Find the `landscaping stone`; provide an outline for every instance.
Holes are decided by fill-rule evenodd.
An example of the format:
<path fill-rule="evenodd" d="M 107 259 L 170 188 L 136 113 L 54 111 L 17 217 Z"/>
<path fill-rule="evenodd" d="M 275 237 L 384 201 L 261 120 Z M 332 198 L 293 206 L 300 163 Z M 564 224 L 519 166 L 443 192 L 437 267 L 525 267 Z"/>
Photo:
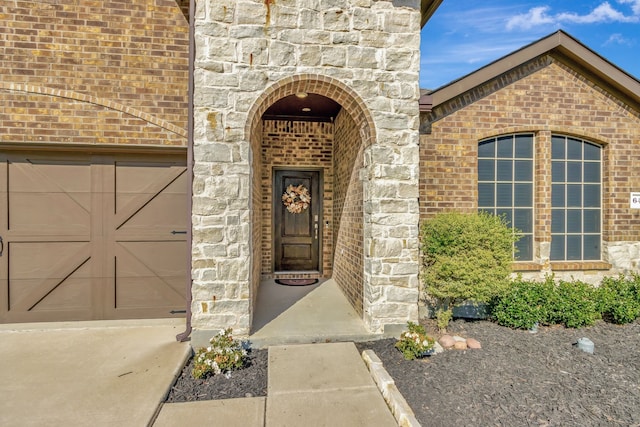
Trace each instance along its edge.
<path fill-rule="evenodd" d="M 471 349 L 481 349 L 481 343 L 477 340 L 473 338 L 467 338 L 466 343 L 468 348 Z"/>
<path fill-rule="evenodd" d="M 467 349 L 467 345 L 466 340 L 464 341 L 456 341 L 453 348 L 457 350 L 465 350 Z"/>
<path fill-rule="evenodd" d="M 438 343 L 440 343 L 441 344 L 443 348 L 447 349 L 453 347 L 456 341 L 454 339 L 451 335 L 443 335 L 443 336 L 439 338 Z"/>

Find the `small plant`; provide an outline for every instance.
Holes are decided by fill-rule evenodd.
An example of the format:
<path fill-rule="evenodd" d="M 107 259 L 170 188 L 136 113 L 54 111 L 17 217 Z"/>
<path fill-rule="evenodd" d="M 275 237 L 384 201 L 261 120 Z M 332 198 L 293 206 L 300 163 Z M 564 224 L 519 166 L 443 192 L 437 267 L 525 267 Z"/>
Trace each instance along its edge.
<path fill-rule="evenodd" d="M 442 331 L 446 330 L 447 327 L 450 321 L 453 317 L 453 310 L 451 309 L 438 309 L 436 312 L 437 325 L 440 330 Z"/>
<path fill-rule="evenodd" d="M 632 322 L 640 316 L 640 276 L 634 274 L 629 280 L 622 275 L 618 277 L 608 277 L 604 279 L 597 291 L 599 309 L 605 319 L 614 323 L 623 324 Z"/>
<path fill-rule="evenodd" d="M 228 374 L 233 370 L 242 368 L 246 361 L 247 352 L 239 341 L 233 339 L 232 333 L 232 329 L 229 328 L 225 330 L 221 330 L 219 334 L 211 338 L 210 342 L 210 346 L 198 350 L 194 358 L 194 366 L 192 370 L 192 376 L 197 379 L 212 375 L 223 373 Z"/>
<path fill-rule="evenodd" d="M 425 327 L 412 322 L 408 322 L 408 330 L 402 333 L 399 339 L 394 346 L 402 352 L 406 360 L 412 360 L 423 357 L 434 347 L 434 339 L 426 335 Z"/>

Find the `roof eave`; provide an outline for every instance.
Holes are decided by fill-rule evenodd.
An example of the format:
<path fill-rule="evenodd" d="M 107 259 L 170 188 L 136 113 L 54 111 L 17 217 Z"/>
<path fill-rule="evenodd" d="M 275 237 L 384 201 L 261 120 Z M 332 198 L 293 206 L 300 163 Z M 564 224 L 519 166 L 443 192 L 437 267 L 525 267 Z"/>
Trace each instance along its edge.
<path fill-rule="evenodd" d="M 431 100 L 420 98 L 420 111 L 430 111 L 431 106 L 437 106 L 521 65 L 526 62 L 545 54 L 550 54 L 561 61 L 565 62 L 574 67 L 579 67 L 581 71 L 599 80 L 614 90 L 618 96 L 622 96 L 640 107 L 640 82 L 636 79 L 611 63 L 563 31 L 558 31 L 489 64 L 470 74 L 452 82 L 423 96 L 431 95 Z M 429 110 L 425 108 L 430 103 Z"/>
<path fill-rule="evenodd" d="M 421 29 L 425 25 L 435 12 L 442 2 L 444 0 L 421 0 Z"/>

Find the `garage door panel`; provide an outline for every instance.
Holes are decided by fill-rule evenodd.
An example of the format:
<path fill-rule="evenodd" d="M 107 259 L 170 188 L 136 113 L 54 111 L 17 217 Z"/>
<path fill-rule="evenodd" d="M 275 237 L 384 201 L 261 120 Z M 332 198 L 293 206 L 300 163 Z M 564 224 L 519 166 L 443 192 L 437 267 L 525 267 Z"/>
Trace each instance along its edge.
<path fill-rule="evenodd" d="M 115 228 L 120 229 L 125 226 L 129 229 L 140 228 L 147 228 L 152 224 L 172 226 L 173 225 L 184 225 L 186 221 L 184 210 L 176 209 L 177 206 L 185 207 L 186 199 L 185 189 L 187 184 L 186 180 L 185 167 L 169 163 L 148 165 L 118 162 L 115 169 Z"/>
<path fill-rule="evenodd" d="M 1 254 L 0 259 L 0 323 L 5 322 L 6 314 L 8 310 L 8 259 L 5 255 L 5 251 L 10 241 L 6 234 L 8 230 L 8 195 L 7 190 L 8 160 L 5 155 L 0 154 L 0 237 L 2 240 L 0 247 Z"/>
<path fill-rule="evenodd" d="M 8 224 L 10 230 L 32 235 L 66 234 L 89 233 L 91 221 L 91 168 L 89 163 L 66 163 L 44 164 L 40 159 L 37 163 L 24 158 L 23 161 L 11 161 L 8 166 Z"/>
<path fill-rule="evenodd" d="M 49 235 L 80 234 L 88 235 L 90 231 L 90 213 L 75 208 L 66 197 L 59 194 L 30 194 L 24 193 L 10 196 L 10 230 L 26 235 L 45 236 Z"/>
<path fill-rule="evenodd" d="M 90 279 L 91 273 L 90 259 L 86 262 L 52 289 L 47 295 L 30 309 L 34 312 L 40 312 L 78 310 L 90 310 L 92 302 L 91 283 Z"/>
<path fill-rule="evenodd" d="M 172 237 L 171 231 L 185 231 L 187 224 L 186 211 L 187 195 L 186 197 L 187 173 L 182 173 L 170 182 L 162 189 L 152 195 L 145 194 L 135 200 L 138 204 L 130 203 L 128 208 L 135 211 L 131 216 L 128 211 L 122 215 L 118 213 L 116 217 L 117 231 L 123 233 L 148 232 L 149 230 L 161 237 Z"/>
<path fill-rule="evenodd" d="M 0 233 L 5 249 L 0 259 L 0 322 L 64 321 L 68 320 L 167 317 L 182 313 L 185 307 L 185 281 L 188 276 L 186 230 L 188 222 L 186 206 L 187 179 L 186 164 L 182 156 L 144 155 L 92 155 L 66 153 L 15 152 L 0 155 Z"/>
<path fill-rule="evenodd" d="M 184 279 L 186 274 L 185 259 L 186 242 L 178 242 L 157 241 L 155 242 L 119 242 L 116 247 L 115 277 L 116 297 L 115 305 L 116 309 L 140 307 L 165 307 L 169 309 L 184 309 L 185 299 Z"/>
<path fill-rule="evenodd" d="M 32 312 L 44 310 L 67 310 L 89 309 L 91 304 L 91 245 L 87 242 L 39 242 L 19 243 L 13 242 L 8 246 L 9 270 L 8 291 L 10 312 Z M 38 315 L 31 320 L 36 321 L 41 319 Z"/>

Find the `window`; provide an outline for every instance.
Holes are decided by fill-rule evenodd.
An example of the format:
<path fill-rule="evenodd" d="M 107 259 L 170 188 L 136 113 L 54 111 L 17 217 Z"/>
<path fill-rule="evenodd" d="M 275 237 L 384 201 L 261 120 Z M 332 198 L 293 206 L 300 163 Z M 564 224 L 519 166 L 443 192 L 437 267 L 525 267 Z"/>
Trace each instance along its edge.
<path fill-rule="evenodd" d="M 552 234 L 550 259 L 572 261 L 601 260 L 601 146 L 579 139 L 558 135 L 552 135 L 552 193 L 551 197 L 552 219 Z"/>
<path fill-rule="evenodd" d="M 515 245 L 515 259 L 521 261 L 533 260 L 533 217 L 533 134 L 516 134 L 483 140 L 478 145 L 478 207 L 480 211 L 485 211 L 495 215 L 503 216 L 509 224 L 519 230 L 521 238 Z"/>

